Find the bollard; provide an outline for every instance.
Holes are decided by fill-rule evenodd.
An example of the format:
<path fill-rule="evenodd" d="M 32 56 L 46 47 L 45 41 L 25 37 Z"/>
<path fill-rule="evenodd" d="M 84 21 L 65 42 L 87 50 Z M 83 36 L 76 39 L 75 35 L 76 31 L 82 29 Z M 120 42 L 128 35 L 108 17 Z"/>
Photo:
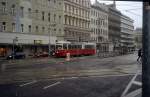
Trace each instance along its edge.
<path fill-rule="evenodd" d="M 70 53 L 66 53 L 66 61 L 70 61 Z"/>
<path fill-rule="evenodd" d="M 1 67 L 1 72 L 4 72 L 6 68 L 6 64 L 2 64 Z"/>

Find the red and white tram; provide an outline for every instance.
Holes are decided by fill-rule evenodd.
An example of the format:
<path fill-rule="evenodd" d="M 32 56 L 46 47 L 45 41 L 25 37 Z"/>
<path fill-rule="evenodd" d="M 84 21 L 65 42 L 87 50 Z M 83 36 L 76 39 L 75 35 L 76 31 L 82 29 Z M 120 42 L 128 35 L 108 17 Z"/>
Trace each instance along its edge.
<path fill-rule="evenodd" d="M 67 53 L 70 53 L 71 56 L 75 56 L 88 55 L 95 55 L 96 53 L 96 47 L 95 43 L 73 43 L 64 41 L 60 41 L 56 43 L 56 45 L 54 55 L 56 57 L 65 57 Z"/>

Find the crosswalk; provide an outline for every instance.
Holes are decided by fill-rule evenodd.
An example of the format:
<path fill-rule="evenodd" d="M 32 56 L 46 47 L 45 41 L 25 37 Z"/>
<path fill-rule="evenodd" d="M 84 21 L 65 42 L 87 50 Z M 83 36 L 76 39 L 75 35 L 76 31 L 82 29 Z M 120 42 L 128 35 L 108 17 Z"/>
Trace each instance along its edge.
<path fill-rule="evenodd" d="M 127 86 L 123 93 L 122 93 L 121 97 L 135 97 L 140 94 L 141 94 L 141 90 L 143 89 L 141 89 L 142 87 L 142 82 L 141 81 L 137 81 L 136 79 L 138 76 L 142 76 L 141 71 L 142 70 L 138 70 L 136 74 L 134 76 L 130 82 Z M 134 85 L 136 85 L 141 87 L 141 88 L 137 89 L 134 91 L 130 93 L 128 93 L 130 88 Z"/>

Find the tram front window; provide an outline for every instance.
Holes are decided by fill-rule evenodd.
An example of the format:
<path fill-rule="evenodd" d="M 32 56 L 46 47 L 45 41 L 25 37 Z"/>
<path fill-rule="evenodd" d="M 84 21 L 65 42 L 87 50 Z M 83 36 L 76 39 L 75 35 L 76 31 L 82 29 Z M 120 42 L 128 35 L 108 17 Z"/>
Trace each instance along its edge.
<path fill-rule="evenodd" d="M 62 45 L 56 45 L 56 49 L 58 50 L 62 50 L 62 48 L 63 50 Z"/>
<path fill-rule="evenodd" d="M 67 49 L 67 44 L 63 44 L 63 49 Z"/>

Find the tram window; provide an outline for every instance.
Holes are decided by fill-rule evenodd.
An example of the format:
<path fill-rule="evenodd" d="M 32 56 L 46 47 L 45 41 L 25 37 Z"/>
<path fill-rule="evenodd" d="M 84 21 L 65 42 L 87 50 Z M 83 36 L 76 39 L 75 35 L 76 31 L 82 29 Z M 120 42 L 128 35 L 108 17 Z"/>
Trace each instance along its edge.
<path fill-rule="evenodd" d="M 77 49 L 77 45 L 74 45 L 74 48 Z"/>
<path fill-rule="evenodd" d="M 79 45 L 79 48 L 82 49 L 82 45 Z"/>
<path fill-rule="evenodd" d="M 68 44 L 68 49 L 72 49 L 70 44 L 69 46 Z"/>
<path fill-rule="evenodd" d="M 94 48 L 94 46 L 92 45 L 85 45 L 85 48 L 90 49 Z"/>
<path fill-rule="evenodd" d="M 58 50 L 62 49 L 62 46 L 61 45 L 56 45 L 56 49 L 60 49 Z"/>
<path fill-rule="evenodd" d="M 63 44 L 63 49 L 67 49 L 67 44 Z"/>
<path fill-rule="evenodd" d="M 73 48 L 71 49 L 75 49 L 75 45 L 70 46 Z"/>

